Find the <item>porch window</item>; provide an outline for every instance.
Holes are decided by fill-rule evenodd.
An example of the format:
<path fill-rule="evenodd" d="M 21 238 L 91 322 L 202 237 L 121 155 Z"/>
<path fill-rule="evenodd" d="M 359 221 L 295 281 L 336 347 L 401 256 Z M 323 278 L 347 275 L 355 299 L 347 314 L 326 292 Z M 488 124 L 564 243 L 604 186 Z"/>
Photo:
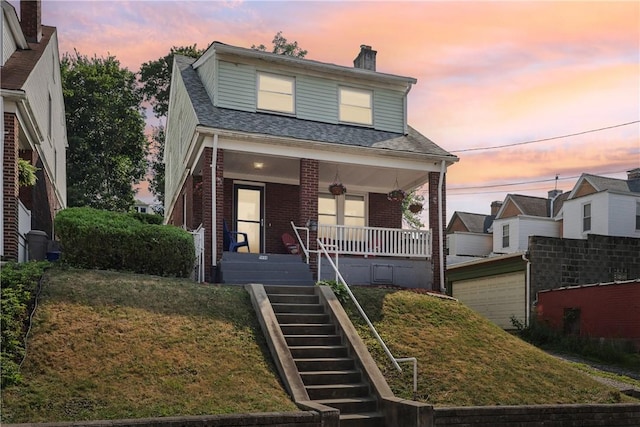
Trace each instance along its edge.
<path fill-rule="evenodd" d="M 329 194 L 320 193 L 318 203 L 318 223 L 321 225 L 342 225 L 354 227 L 364 227 L 366 223 L 365 195 L 350 195 L 336 196 Z M 335 236 L 328 236 L 318 236 L 323 238 L 334 238 Z M 344 237 L 351 238 L 349 236 Z"/>
<path fill-rule="evenodd" d="M 273 74 L 262 73 L 258 73 L 257 82 L 258 93 L 257 94 L 257 108 L 261 110 L 267 110 L 288 113 L 294 113 L 294 85 L 295 81 L 293 77 L 282 76 Z"/>
<path fill-rule="evenodd" d="M 351 88 L 341 87 L 339 90 L 339 121 L 344 122 L 355 123 L 368 125 L 372 125 L 372 91 Z"/>
<path fill-rule="evenodd" d="M 509 247 L 510 239 L 510 235 L 509 224 L 505 224 L 502 228 L 502 246 L 503 248 L 507 248 Z"/>
<path fill-rule="evenodd" d="M 591 229 L 591 205 L 592 204 L 588 203 L 583 205 L 583 214 L 582 218 L 583 226 L 583 232 L 590 231 Z"/>

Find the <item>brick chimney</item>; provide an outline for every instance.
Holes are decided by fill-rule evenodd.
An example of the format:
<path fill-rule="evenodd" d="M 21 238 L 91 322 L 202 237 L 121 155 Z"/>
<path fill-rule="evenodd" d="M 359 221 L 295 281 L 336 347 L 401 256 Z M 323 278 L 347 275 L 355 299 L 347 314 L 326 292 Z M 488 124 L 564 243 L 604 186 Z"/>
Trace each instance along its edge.
<path fill-rule="evenodd" d="M 354 59 L 354 67 L 374 71 L 376 70 L 376 57 L 377 51 L 372 50 L 371 46 L 361 45 L 360 47 L 361 49 L 356 59 Z"/>
<path fill-rule="evenodd" d="M 491 215 L 495 217 L 502 206 L 503 202 L 501 201 L 493 201 L 491 204 Z"/>
<path fill-rule="evenodd" d="M 20 21 L 21 27 L 27 41 L 33 43 L 39 43 L 42 37 L 41 10 L 41 0 L 20 0 Z"/>
<path fill-rule="evenodd" d="M 636 179 L 640 179 L 640 168 L 637 168 L 627 171 L 627 179 L 630 180 Z"/>

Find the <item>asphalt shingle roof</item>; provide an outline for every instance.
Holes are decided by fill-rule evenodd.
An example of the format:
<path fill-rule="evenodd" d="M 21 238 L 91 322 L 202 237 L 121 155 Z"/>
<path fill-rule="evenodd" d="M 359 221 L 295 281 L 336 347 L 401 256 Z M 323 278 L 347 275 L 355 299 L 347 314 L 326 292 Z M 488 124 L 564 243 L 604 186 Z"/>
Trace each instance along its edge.
<path fill-rule="evenodd" d="M 521 210 L 523 215 L 535 216 L 542 217 L 549 217 L 550 200 L 545 198 L 513 194 L 508 195 Z"/>
<path fill-rule="evenodd" d="M 460 212 L 456 212 L 461 221 L 464 223 L 469 232 L 482 233 L 487 233 L 495 217 L 491 215 L 480 214 L 474 213 Z"/>
<path fill-rule="evenodd" d="M 15 90 L 21 90 L 24 84 L 42 55 L 56 29 L 55 27 L 47 26 L 42 25 L 42 37 L 39 43 L 28 43 L 30 49 L 26 50 L 16 50 L 8 59 L 2 69 L 1 85 L 2 89 Z"/>
<path fill-rule="evenodd" d="M 630 192 L 636 193 L 640 192 L 640 179 L 625 180 L 621 179 L 611 178 L 588 174 L 582 175 L 592 184 L 597 191 L 607 191 Z"/>
<path fill-rule="evenodd" d="M 456 161 L 457 157 L 444 150 L 414 129 L 409 126 L 407 135 L 355 126 L 325 123 L 272 114 L 257 112 L 248 112 L 215 107 L 208 95 L 198 74 L 191 65 L 196 60 L 178 55 L 174 58 L 179 69 L 188 94 L 197 116 L 200 125 L 225 130 L 269 135 L 273 136 L 347 145 L 431 155 L 441 157 L 447 157 L 452 161 Z"/>

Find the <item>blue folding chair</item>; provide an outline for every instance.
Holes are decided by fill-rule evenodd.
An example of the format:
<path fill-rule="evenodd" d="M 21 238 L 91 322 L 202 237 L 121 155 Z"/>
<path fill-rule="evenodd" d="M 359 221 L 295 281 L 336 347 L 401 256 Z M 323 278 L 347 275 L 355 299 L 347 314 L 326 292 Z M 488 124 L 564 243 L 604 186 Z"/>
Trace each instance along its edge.
<path fill-rule="evenodd" d="M 225 219 L 223 219 L 223 251 L 237 252 L 239 248 L 243 247 L 247 247 L 247 251 L 249 252 L 249 245 L 247 233 L 229 230 L 227 223 Z M 245 239 L 242 241 L 238 241 L 237 238 L 238 235 L 242 235 Z"/>

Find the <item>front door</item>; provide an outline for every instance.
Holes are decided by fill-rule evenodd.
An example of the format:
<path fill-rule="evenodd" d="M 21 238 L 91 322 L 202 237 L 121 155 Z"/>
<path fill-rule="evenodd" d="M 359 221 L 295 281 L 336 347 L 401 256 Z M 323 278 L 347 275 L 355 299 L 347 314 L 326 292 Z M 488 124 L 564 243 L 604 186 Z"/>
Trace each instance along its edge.
<path fill-rule="evenodd" d="M 263 240 L 264 232 L 264 187 L 255 185 L 243 184 L 234 184 L 235 215 L 234 220 L 235 230 L 246 233 L 248 238 L 250 252 L 255 253 L 260 253 L 264 252 L 264 244 Z M 244 247 L 239 249 L 240 253 L 248 250 Z"/>

